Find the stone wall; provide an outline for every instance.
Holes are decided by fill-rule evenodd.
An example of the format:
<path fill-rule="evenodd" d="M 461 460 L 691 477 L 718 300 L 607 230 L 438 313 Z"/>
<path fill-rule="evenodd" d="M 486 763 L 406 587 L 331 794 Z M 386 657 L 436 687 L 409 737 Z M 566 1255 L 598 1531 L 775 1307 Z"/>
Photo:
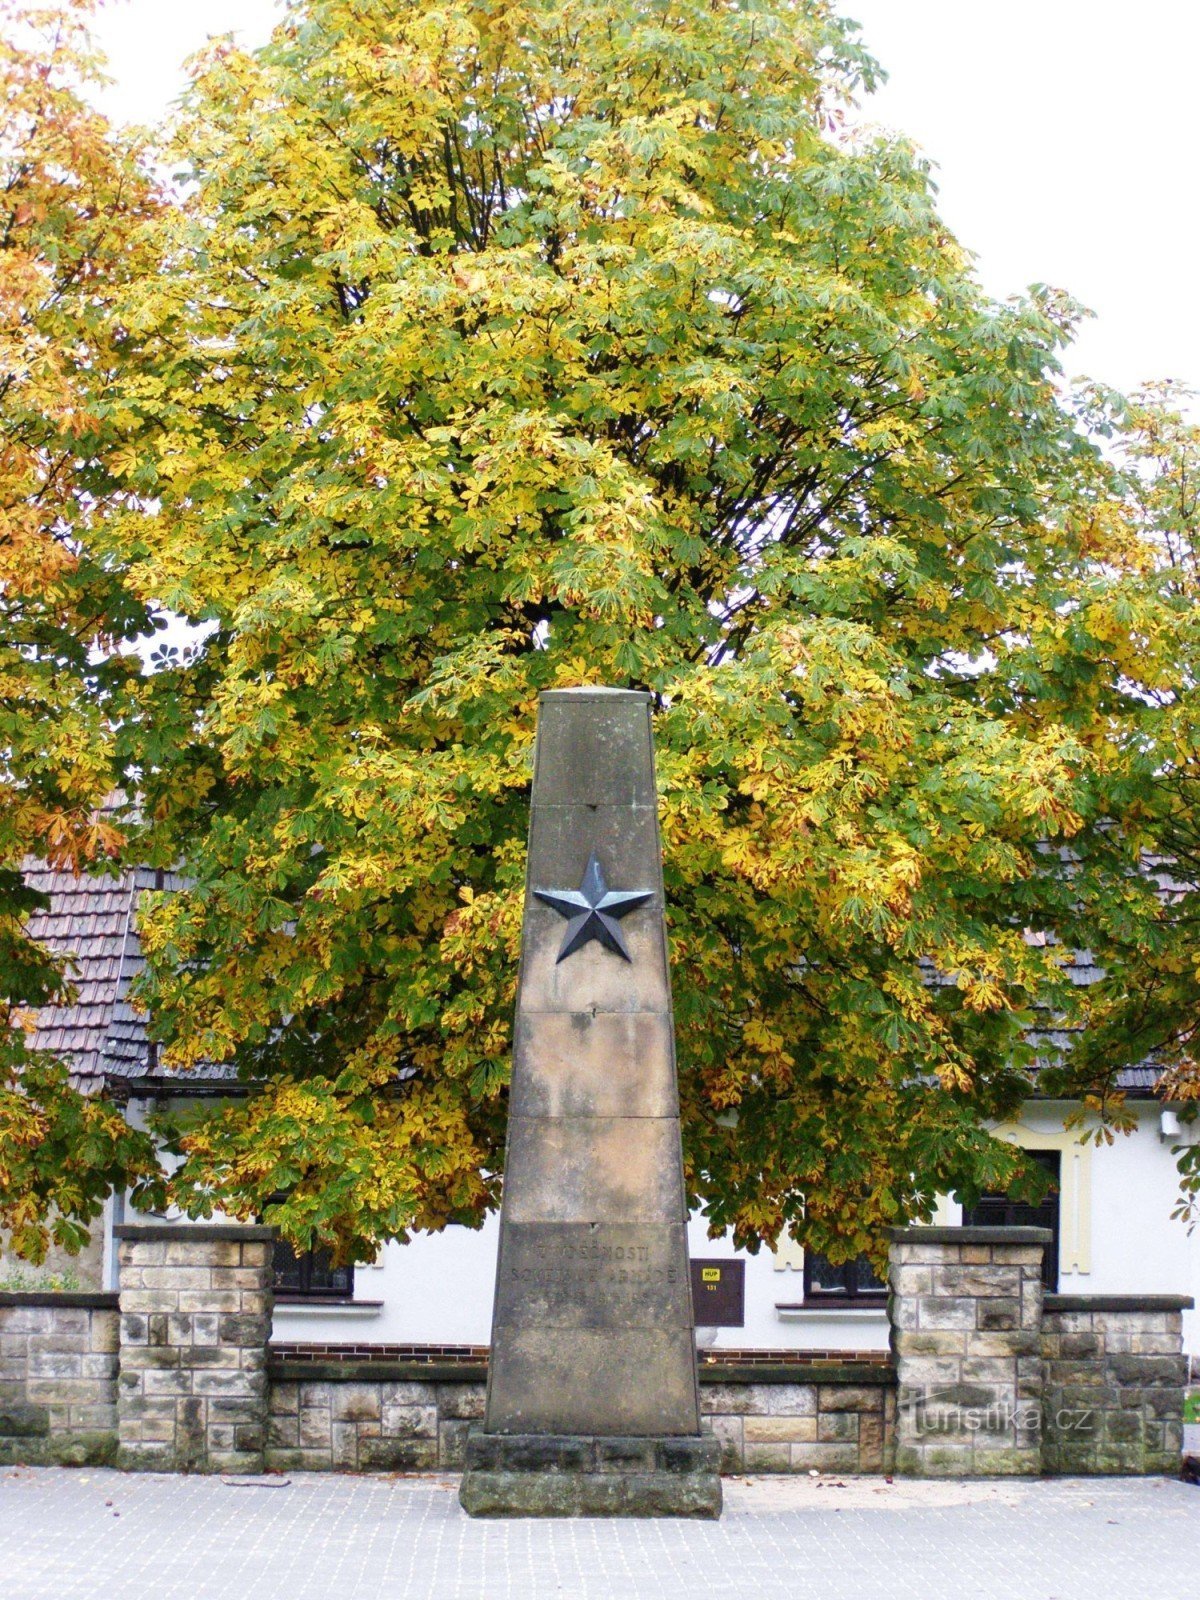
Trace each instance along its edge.
<path fill-rule="evenodd" d="M 468 1428 L 483 1416 L 487 1369 L 480 1365 L 388 1361 L 328 1362 L 284 1359 L 271 1361 L 266 1466 L 282 1470 L 457 1470 L 462 1466 Z M 869 1364 L 815 1368 L 801 1362 L 777 1366 L 755 1364 L 700 1371 L 703 1422 L 722 1442 L 722 1472 L 826 1472 L 875 1473 L 890 1469 L 895 1379 L 889 1367 Z"/>
<path fill-rule="evenodd" d="M 1051 1236 L 1047 1229 L 972 1227 L 948 1228 L 911 1227 L 890 1230 L 889 1299 L 892 1343 L 897 1376 L 896 1472 L 910 1476 L 985 1476 L 1038 1474 L 1042 1469 L 1041 1428 L 1043 1369 L 1040 1336 L 1042 1313 L 1041 1255 Z"/>
<path fill-rule="evenodd" d="M 241 1472 L 262 1471 L 267 1409 L 266 1350 L 272 1316 L 272 1230 L 264 1227 L 155 1224 L 129 1224 L 116 1227 L 120 1268 L 120 1374 L 118 1394 L 119 1463 L 129 1469 Z"/>
<path fill-rule="evenodd" d="M 272 1361 L 266 1457 L 268 1467 L 283 1470 L 431 1470 L 461 1467 L 468 1427 L 483 1416 L 487 1369 L 473 1365 L 368 1360 L 361 1362 Z"/>
<path fill-rule="evenodd" d="M 1181 1318 L 1187 1299 L 1041 1296 L 1039 1230 L 912 1228 L 893 1232 L 890 1271 L 893 1365 L 786 1360 L 702 1363 L 699 1370 L 702 1417 L 722 1445 L 722 1471 L 995 1475 L 1014 1473 L 1172 1473 L 1178 1470 L 1185 1380 Z M 323 1359 L 268 1351 L 272 1235 L 264 1228 L 145 1224 L 118 1228 L 122 1287 L 117 1295 L 36 1291 L 0 1295 L 0 1463 L 103 1462 L 118 1456 L 121 1465 L 164 1470 L 458 1470 L 469 1427 L 483 1416 L 487 1364 L 483 1360 Z"/>
<path fill-rule="evenodd" d="M 118 1355 L 118 1311 L 116 1294 L 33 1291 L 0 1294 L 0 1464 L 101 1464 L 112 1460 L 116 1446 L 116 1394 Z"/>
<path fill-rule="evenodd" d="M 1182 1418 L 1188 1359 L 1182 1354 L 1182 1313 L 1192 1302 L 1182 1297 L 1120 1297 L 1047 1295 L 1041 1332 L 1045 1377 L 1043 1400 L 1045 1471 L 1069 1475 L 1177 1473 L 1182 1445 Z"/>
<path fill-rule="evenodd" d="M 705 1427 L 710 1427 L 722 1443 L 722 1473 L 796 1473 L 813 1471 L 861 1474 L 891 1472 L 894 1452 L 895 1376 L 890 1367 L 869 1363 L 813 1368 L 797 1363 L 771 1369 L 749 1364 L 741 1368 L 701 1371 L 701 1409 Z"/>

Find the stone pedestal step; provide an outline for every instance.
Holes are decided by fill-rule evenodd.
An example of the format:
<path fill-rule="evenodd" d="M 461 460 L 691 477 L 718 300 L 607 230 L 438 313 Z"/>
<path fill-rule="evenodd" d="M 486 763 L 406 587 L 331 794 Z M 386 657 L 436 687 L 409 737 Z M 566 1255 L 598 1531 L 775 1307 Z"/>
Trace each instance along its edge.
<path fill-rule="evenodd" d="M 494 1434 L 475 1428 L 468 1436 L 459 1503 L 473 1516 L 667 1516 L 714 1519 L 720 1516 L 722 1503 L 719 1441 L 711 1435 L 644 1437 Z"/>

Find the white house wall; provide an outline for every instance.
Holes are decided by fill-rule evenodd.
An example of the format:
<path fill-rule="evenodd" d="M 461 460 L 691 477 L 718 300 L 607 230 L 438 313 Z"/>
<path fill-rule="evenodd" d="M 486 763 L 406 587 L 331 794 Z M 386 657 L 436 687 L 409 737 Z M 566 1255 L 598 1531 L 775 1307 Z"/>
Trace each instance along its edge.
<path fill-rule="evenodd" d="M 1200 1300 L 1200 1231 L 1192 1237 L 1171 1215 L 1177 1196 L 1177 1171 L 1168 1145 L 1159 1140 L 1159 1106 L 1138 1106 L 1138 1130 L 1107 1145 L 1082 1147 L 1077 1162 L 1072 1155 L 1073 1138 L 1063 1139 L 1063 1107 L 1034 1102 L 1004 1134 L 1035 1149 L 1042 1140 L 1064 1152 L 1063 1207 L 1076 1206 L 1074 1217 L 1063 1216 L 1064 1252 L 1059 1286 L 1062 1293 L 1191 1294 Z M 492 1217 L 480 1231 L 457 1228 L 383 1249 L 379 1266 L 356 1269 L 354 1307 L 277 1306 L 273 1338 L 278 1342 L 480 1346 L 488 1344 L 499 1223 Z M 780 1254 L 735 1252 L 724 1240 L 709 1240 L 703 1218 L 693 1217 L 688 1228 L 691 1258 L 740 1259 L 745 1261 L 745 1326 L 698 1331 L 698 1342 L 706 1348 L 790 1350 L 880 1350 L 888 1345 L 884 1312 L 803 1308 L 803 1256 L 797 1248 L 785 1248 Z M 1184 1318 L 1185 1349 L 1200 1357 L 1200 1319 L 1194 1311 Z M 961 1208 L 946 1200 L 935 1220 L 948 1224 L 961 1221 Z"/>

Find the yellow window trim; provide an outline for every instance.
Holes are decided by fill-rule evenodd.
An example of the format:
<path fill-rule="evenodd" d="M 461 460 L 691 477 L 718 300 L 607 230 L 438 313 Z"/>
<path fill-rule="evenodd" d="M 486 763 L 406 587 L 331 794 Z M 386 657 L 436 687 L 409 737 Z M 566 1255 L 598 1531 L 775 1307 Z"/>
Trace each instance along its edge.
<path fill-rule="evenodd" d="M 1091 1172 L 1092 1146 L 1082 1142 L 1078 1135 L 1067 1131 L 1051 1132 L 1035 1131 L 1019 1123 L 1009 1123 L 992 1130 L 995 1136 L 1029 1151 L 1051 1150 L 1060 1152 L 1059 1243 L 1059 1272 L 1086 1274 L 1091 1272 Z"/>
<path fill-rule="evenodd" d="M 1092 1146 L 1081 1141 L 1078 1135 L 1066 1131 L 1046 1132 L 1029 1129 L 1020 1123 L 1008 1123 L 992 1130 L 995 1136 L 1028 1150 L 1057 1150 L 1060 1154 L 1060 1200 L 1059 1269 L 1065 1273 L 1089 1274 L 1091 1270 L 1091 1172 Z M 773 1269 L 803 1271 L 804 1255 L 802 1246 L 784 1236 L 773 1251 Z M 946 1196 L 941 1196 L 932 1220 L 938 1226 L 955 1226 L 961 1221 L 961 1210 Z"/>

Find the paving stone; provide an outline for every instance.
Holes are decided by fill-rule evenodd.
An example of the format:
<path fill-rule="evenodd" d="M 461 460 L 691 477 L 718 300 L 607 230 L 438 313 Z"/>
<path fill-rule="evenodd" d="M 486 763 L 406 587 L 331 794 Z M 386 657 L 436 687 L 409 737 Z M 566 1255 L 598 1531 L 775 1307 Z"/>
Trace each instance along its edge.
<path fill-rule="evenodd" d="M 452 1480 L 367 1478 L 308 1472 L 298 1451 L 284 1487 L 229 1487 L 218 1478 L 39 1468 L 0 1472 L 0 1562 L 5 1600 L 144 1600 L 147 1594 L 185 1595 L 196 1600 L 320 1600 L 401 1595 L 408 1600 L 697 1600 L 926 1600 L 935 1594 L 962 1600 L 1096 1600 L 1097 1594 L 1136 1595 L 1139 1600 L 1177 1600 L 1193 1591 L 1200 1550 L 1200 1491 L 1176 1482 L 1130 1479 L 922 1483 L 796 1478 L 727 1483 L 721 1521 L 472 1521 L 458 1507 Z"/>

